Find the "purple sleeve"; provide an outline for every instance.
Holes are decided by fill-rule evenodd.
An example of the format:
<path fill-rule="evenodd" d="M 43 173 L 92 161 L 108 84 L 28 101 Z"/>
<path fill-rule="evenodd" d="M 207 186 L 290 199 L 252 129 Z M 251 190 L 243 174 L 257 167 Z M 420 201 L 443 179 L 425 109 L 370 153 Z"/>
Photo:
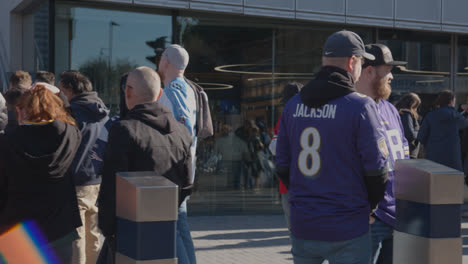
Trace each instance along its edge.
<path fill-rule="evenodd" d="M 387 171 L 387 159 L 389 154 L 385 139 L 384 128 L 382 127 L 380 118 L 378 117 L 376 105 L 373 103 L 367 103 L 364 108 L 359 118 L 359 126 L 357 136 L 357 148 L 361 158 L 361 162 L 364 168 L 366 177 L 367 176 L 381 175 Z"/>

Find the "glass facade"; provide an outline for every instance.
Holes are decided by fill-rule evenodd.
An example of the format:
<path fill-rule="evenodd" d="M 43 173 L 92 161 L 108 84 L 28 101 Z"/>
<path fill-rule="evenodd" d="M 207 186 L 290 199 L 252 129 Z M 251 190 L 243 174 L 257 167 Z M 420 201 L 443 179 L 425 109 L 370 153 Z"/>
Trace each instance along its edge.
<path fill-rule="evenodd" d="M 331 33 L 343 29 L 343 25 L 207 13 L 118 6 L 107 4 L 91 5 L 75 2 L 57 2 L 55 13 L 55 70 L 56 74 L 68 69 L 80 70 L 90 78 L 99 94 L 115 114 L 119 109 L 119 79 L 122 74 L 137 66 L 147 66 L 156 69 L 158 58 L 164 48 L 173 42 L 184 46 L 190 54 L 190 62 L 185 75 L 203 86 L 208 93 L 215 132 L 215 136 L 198 142 L 195 190 L 189 202 L 191 214 L 232 214 L 273 213 L 281 211 L 277 180 L 274 174 L 274 160 L 267 148 L 282 109 L 280 101 L 282 88 L 291 80 L 306 84 L 321 67 L 322 45 Z M 347 26 L 346 29 L 356 31 L 366 43 L 379 42 L 388 45 L 393 53 L 394 59 L 408 61 L 408 66 L 395 68 L 391 102 L 408 92 L 418 92 L 423 102 L 421 113 L 429 111 L 437 93 L 442 90 L 456 88 L 457 96 L 465 101 L 468 94 L 468 83 L 465 79 L 468 67 L 468 37 L 458 37 L 458 49 L 454 50 L 453 35 L 448 34 Z M 453 59 L 455 51 L 459 54 L 456 68 Z"/>
<path fill-rule="evenodd" d="M 154 53 L 150 42 L 159 39 L 165 40 L 167 38 L 171 39 L 172 33 L 172 19 L 169 12 L 164 13 L 158 12 L 153 13 L 131 12 L 115 10 L 108 10 L 58 4 L 56 8 L 55 25 L 55 71 L 57 75 L 66 70 L 71 69 L 78 70 L 86 75 L 92 81 L 94 88 L 105 101 L 113 114 L 119 111 L 119 89 L 120 77 L 126 72 L 138 66 L 148 66 L 154 68 L 154 61 L 151 57 Z"/>
<path fill-rule="evenodd" d="M 419 110 L 423 115 L 432 109 L 437 93 L 443 90 L 450 89 L 451 55 L 451 36 L 447 34 L 420 32 L 409 31 L 379 30 L 379 42 L 383 43 L 391 49 L 394 59 L 409 62 L 406 66 L 395 67 L 393 72 L 394 78 L 392 82 L 392 97 L 389 99 L 394 102 L 402 95 L 409 92 L 413 92 L 418 94 L 423 102 Z"/>
<path fill-rule="evenodd" d="M 456 99 L 457 105 L 464 104 L 468 104 L 468 36 L 460 36 L 457 41 L 458 51 L 457 55 L 456 72 L 456 78 L 455 87 Z"/>

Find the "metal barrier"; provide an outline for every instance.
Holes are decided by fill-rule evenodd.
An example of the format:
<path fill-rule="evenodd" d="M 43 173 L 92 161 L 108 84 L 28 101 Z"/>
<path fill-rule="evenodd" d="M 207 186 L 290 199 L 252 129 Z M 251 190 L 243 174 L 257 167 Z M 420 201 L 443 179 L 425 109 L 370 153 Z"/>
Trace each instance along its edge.
<path fill-rule="evenodd" d="M 461 214 L 461 209 L 463 202 L 464 180 L 462 172 L 450 168 L 428 160 L 420 159 L 397 160 L 395 170 L 394 192 L 396 199 L 396 221 L 393 246 L 393 264 L 462 264 Z"/>
<path fill-rule="evenodd" d="M 117 243 L 116 264 L 133 264 L 137 263 L 152 264 L 177 264 L 176 251 L 176 224 L 178 208 L 178 186 L 162 176 L 158 176 L 153 172 L 125 172 L 116 174 L 116 189 Z"/>

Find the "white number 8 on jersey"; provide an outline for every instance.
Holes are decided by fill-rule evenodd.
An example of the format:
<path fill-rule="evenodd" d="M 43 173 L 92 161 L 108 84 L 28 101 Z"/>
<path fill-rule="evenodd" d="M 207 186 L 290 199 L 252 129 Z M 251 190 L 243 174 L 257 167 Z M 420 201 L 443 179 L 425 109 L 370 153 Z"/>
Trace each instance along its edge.
<path fill-rule="evenodd" d="M 303 150 L 299 153 L 298 162 L 298 166 L 303 175 L 311 177 L 316 175 L 319 171 L 321 166 L 321 161 L 319 153 L 319 149 L 321 144 L 321 140 L 320 135 L 317 129 L 313 127 L 309 127 L 304 129 L 301 135 L 300 140 L 300 144 Z M 308 164 L 309 156 L 311 160 L 310 164 Z M 312 139 L 310 140 L 311 135 Z"/>

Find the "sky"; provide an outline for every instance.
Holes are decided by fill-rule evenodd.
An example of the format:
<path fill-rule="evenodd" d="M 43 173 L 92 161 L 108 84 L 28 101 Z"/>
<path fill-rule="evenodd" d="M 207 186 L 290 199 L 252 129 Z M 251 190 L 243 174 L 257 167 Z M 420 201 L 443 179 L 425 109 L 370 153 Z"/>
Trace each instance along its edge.
<path fill-rule="evenodd" d="M 85 8 L 72 8 L 72 15 L 74 20 L 71 59 L 71 63 L 72 69 L 77 69 L 85 62 L 90 59 L 98 57 L 101 53 L 107 60 L 109 52 L 109 27 L 111 20 L 120 26 L 113 26 L 113 45 L 112 59 L 113 63 L 118 59 L 126 59 L 140 66 L 148 66 L 154 68 L 154 65 L 147 61 L 145 57 L 154 55 L 154 50 L 147 46 L 145 42 L 156 39 L 158 37 L 167 35 L 169 40 L 172 33 L 171 17 L 167 15 L 150 14 L 109 10 L 105 10 Z"/>

